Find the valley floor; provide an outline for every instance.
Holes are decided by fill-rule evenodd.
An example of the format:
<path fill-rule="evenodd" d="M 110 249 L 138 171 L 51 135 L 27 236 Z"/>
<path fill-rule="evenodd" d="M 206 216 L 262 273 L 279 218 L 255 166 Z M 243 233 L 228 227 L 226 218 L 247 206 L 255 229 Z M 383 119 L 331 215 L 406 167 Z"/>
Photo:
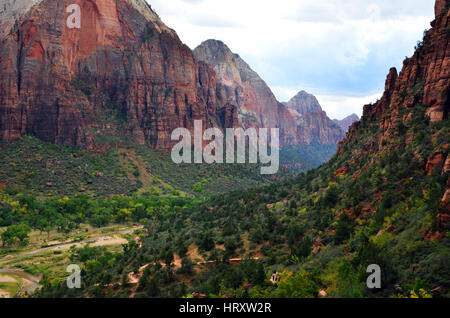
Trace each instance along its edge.
<path fill-rule="evenodd" d="M 92 247 L 99 247 L 103 246 L 112 252 L 120 249 L 121 245 L 128 243 L 128 239 L 136 239 L 136 232 L 143 227 L 136 225 L 117 225 L 100 228 L 95 228 L 85 225 L 79 231 L 66 235 L 54 231 L 49 234 L 36 231 L 30 234 L 31 240 L 30 245 L 23 249 L 13 249 L 0 248 L 0 255 L 7 255 L 0 257 L 0 298 L 10 298 L 17 295 L 22 296 L 33 293 L 37 289 L 42 287 L 39 283 L 43 279 L 44 275 L 49 278 L 60 278 L 66 275 L 65 270 L 70 263 L 69 252 L 72 248 L 81 248 L 88 245 Z"/>

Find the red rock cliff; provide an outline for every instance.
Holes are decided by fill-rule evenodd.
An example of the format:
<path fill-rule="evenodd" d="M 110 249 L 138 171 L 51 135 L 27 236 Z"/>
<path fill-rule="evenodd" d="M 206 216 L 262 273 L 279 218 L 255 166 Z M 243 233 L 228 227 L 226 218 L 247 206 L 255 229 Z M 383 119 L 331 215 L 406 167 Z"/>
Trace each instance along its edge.
<path fill-rule="evenodd" d="M 174 31 L 165 26 L 144 0 L 74 0 L 69 2 L 62 0 L 33 0 L 31 8 L 29 2 L 6 0 L 12 3 L 18 20 L 3 25 L 0 46 L 0 139 L 8 142 L 13 141 L 25 134 L 32 134 L 46 141 L 62 144 L 94 148 L 108 143 L 108 138 L 128 136 L 134 142 L 149 144 L 153 147 L 167 150 L 171 148 L 170 133 L 177 127 L 192 128 L 194 119 L 202 119 L 207 126 L 237 125 L 237 109 L 217 97 L 215 72 L 207 64 L 197 62 L 190 49 L 182 43 Z M 74 3 L 81 7 L 81 29 L 68 29 L 66 22 L 68 15 L 67 6 Z"/>
<path fill-rule="evenodd" d="M 385 91 L 381 99 L 375 104 L 365 106 L 362 121 L 351 126 L 346 139 L 339 144 L 338 154 L 343 154 L 346 145 L 351 143 L 359 138 L 360 128 L 364 121 L 379 121 L 379 133 L 373 136 L 373 142 L 365 146 L 361 152 L 354 157 L 360 157 L 368 152 L 374 152 L 382 148 L 384 141 L 387 145 L 398 139 L 399 126 L 408 127 L 408 123 L 411 118 L 411 112 L 406 111 L 418 106 L 424 106 L 431 123 L 441 123 L 445 128 L 448 123 L 450 104 L 450 0 L 436 0 L 436 19 L 431 23 L 432 28 L 424 34 L 423 42 L 418 43 L 416 51 L 413 56 L 404 61 L 402 71 L 398 74 L 396 68 L 391 69 L 386 80 Z M 430 156 L 420 163 L 427 174 L 437 173 L 443 175 L 450 172 L 449 141 L 448 132 L 443 138 L 438 147 Z M 446 192 L 442 200 L 438 221 L 442 224 L 450 223 L 450 179 L 448 179 Z M 413 142 L 415 137 L 412 133 L 405 136 L 405 143 Z M 432 140 L 436 140 L 437 136 L 432 136 Z"/>
<path fill-rule="evenodd" d="M 417 105 L 422 105 L 426 108 L 426 112 L 432 122 L 438 122 L 447 119 L 450 106 L 450 30 L 450 0 L 437 0 L 436 5 L 436 19 L 431 23 L 432 27 L 424 36 L 423 42 L 419 42 L 416 51 L 413 56 L 404 61 L 402 71 L 398 74 L 396 69 L 392 68 L 387 76 L 384 95 L 377 103 L 364 106 L 363 119 L 376 119 L 380 120 L 381 135 L 377 136 L 379 145 L 384 140 L 389 139 L 395 131 L 399 121 L 406 124 L 408 120 L 408 115 L 403 115 L 401 111 L 403 107 L 409 109 Z M 351 127 L 346 139 L 341 142 L 340 149 L 346 144 L 358 137 L 358 129 L 360 121 Z"/>

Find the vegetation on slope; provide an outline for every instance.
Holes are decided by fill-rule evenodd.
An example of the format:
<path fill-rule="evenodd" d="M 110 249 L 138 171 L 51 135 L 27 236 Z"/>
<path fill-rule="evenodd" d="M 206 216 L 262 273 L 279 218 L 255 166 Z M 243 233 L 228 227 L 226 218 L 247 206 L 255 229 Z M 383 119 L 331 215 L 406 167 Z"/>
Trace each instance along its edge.
<path fill-rule="evenodd" d="M 202 197 L 235 190 L 256 187 L 289 176 L 294 172 L 309 170 L 328 160 L 335 152 L 335 147 L 325 147 L 314 145 L 283 149 L 280 154 L 282 167 L 277 175 L 268 177 L 259 173 L 260 165 L 240 164 L 203 165 L 191 164 L 176 165 L 172 161 L 169 154 L 154 150 L 144 145 L 133 145 L 114 148 L 105 153 L 98 153 L 71 147 L 64 147 L 47 143 L 30 136 L 26 136 L 17 142 L 0 148 L 0 185 L 6 186 L 7 192 L 12 194 L 23 193 L 39 197 L 56 196 L 73 196 L 82 193 L 94 198 L 105 198 L 111 195 L 124 195 L 129 196 L 140 195 L 189 196 Z"/>
<path fill-rule="evenodd" d="M 73 195 L 84 193 L 92 197 L 104 198 L 113 195 L 124 195 L 131 196 L 139 194 L 174 196 L 186 194 L 197 196 L 203 196 L 227 191 L 231 189 L 254 187 L 271 181 L 258 173 L 258 165 L 222 165 L 218 166 L 200 165 L 176 165 L 170 160 L 170 155 L 153 150 L 146 146 L 138 146 L 134 145 L 127 148 L 117 148 L 103 154 L 87 151 L 77 148 L 56 146 L 39 140 L 33 137 L 28 136 L 10 145 L 5 145 L 4 149 L 0 151 L 0 184 L 6 185 L 7 191 L 13 194 L 24 193 L 39 196 Z M 203 192 L 201 185 L 210 182 L 212 186 Z"/>
<path fill-rule="evenodd" d="M 49 281 L 39 296 L 152 297 L 178 297 L 199 293 L 207 296 L 256 297 L 316 297 L 322 288 L 333 297 L 428 297 L 432 295 L 449 296 L 450 278 L 448 262 L 450 258 L 450 236 L 446 224 L 439 224 L 436 218 L 448 175 L 426 173 L 422 163 L 433 152 L 443 147 L 442 138 L 447 138 L 449 133 L 449 121 L 431 124 L 422 107 L 403 111 L 412 113 L 407 125 L 398 126 L 398 135 L 380 146 L 373 142 L 380 123 L 363 118 L 359 132 L 359 137 L 346 146 L 343 153 L 317 169 L 304 173 L 293 179 L 244 192 L 238 191 L 206 200 L 175 213 L 156 214 L 146 222 L 146 236 L 141 240 L 142 248 L 133 242 L 124 247 L 123 253 L 109 254 L 97 249 L 74 252 L 73 259 L 84 264 L 83 288 L 79 290 L 68 290 L 63 282 Z M 371 264 L 378 264 L 382 270 L 382 289 L 366 289 L 367 268 Z M 275 287 L 267 280 L 275 269 L 281 276 L 281 280 Z M 131 284 L 128 279 L 130 272 L 140 278 L 138 284 Z M 407 142 L 405 137 L 412 134 L 414 142 Z"/>

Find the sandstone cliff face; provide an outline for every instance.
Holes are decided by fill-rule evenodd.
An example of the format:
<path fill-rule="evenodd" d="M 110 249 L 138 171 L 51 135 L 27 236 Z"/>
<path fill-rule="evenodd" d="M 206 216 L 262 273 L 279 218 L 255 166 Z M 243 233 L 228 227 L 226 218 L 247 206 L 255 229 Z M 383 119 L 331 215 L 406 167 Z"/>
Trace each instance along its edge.
<path fill-rule="evenodd" d="M 0 7 L 0 40 L 4 39 L 15 25 L 16 21 L 20 21 L 24 14 L 28 12 L 30 8 L 39 3 L 43 0 L 2 0 Z"/>
<path fill-rule="evenodd" d="M 280 132 L 281 144 L 285 146 L 297 144 L 295 123 L 285 106 L 278 102 L 270 89 L 257 73 L 253 71 L 247 63 L 238 55 L 233 53 L 223 42 L 214 40 L 209 40 L 204 42 L 193 51 L 198 60 L 203 61 L 211 65 L 217 74 L 220 95 L 231 104 L 237 105 L 239 112 L 239 121 L 241 126 L 245 128 L 251 127 L 260 128 L 280 128 Z"/>
<path fill-rule="evenodd" d="M 391 69 L 386 80 L 385 91 L 381 99 L 373 105 L 365 105 L 363 113 L 363 118 L 380 120 L 380 127 L 382 132 L 378 138 L 379 143 L 390 138 L 400 121 L 406 124 L 408 119 L 408 115 L 402 115 L 401 108 L 409 109 L 417 105 L 422 105 L 426 108 L 426 112 L 432 122 L 437 122 L 447 119 L 450 105 L 450 90 L 449 86 L 450 78 L 450 35 L 449 31 L 450 13 L 448 9 L 450 5 L 448 0 L 437 0 L 436 5 L 436 20 L 432 22 L 433 28 L 428 31 L 412 57 L 404 61 L 402 70 L 399 75 L 395 68 Z M 360 123 L 356 123 L 351 128 L 346 140 L 342 142 L 342 146 L 357 137 L 357 131 Z"/>
<path fill-rule="evenodd" d="M 347 117 L 342 120 L 334 120 L 334 121 L 344 132 L 348 132 L 350 126 L 356 122 L 360 120 L 359 116 L 355 114 L 353 114 Z"/>
<path fill-rule="evenodd" d="M 301 91 L 286 104 L 291 114 L 295 118 L 297 129 L 297 135 L 301 143 L 308 145 L 315 142 L 325 145 L 335 145 L 345 137 L 345 133 L 336 123 L 332 121 L 322 109 L 316 97 L 304 91 Z"/>
<path fill-rule="evenodd" d="M 346 139 L 341 142 L 338 149 L 338 154 L 342 154 L 345 146 L 359 137 L 359 128 L 365 120 L 376 120 L 380 122 L 379 133 L 375 136 L 372 144 L 368 145 L 364 151 L 373 152 L 382 147 L 383 143 L 395 140 L 399 125 L 408 126 L 408 121 L 412 118 L 408 110 L 420 105 L 424 106 L 432 124 L 448 120 L 448 116 L 450 105 L 450 20 L 450 0 L 436 0 L 436 19 L 431 23 L 432 27 L 424 36 L 424 40 L 418 44 L 415 54 L 404 61 L 402 70 L 399 75 L 395 67 L 390 70 L 386 80 L 385 91 L 381 99 L 377 103 L 365 106 L 362 121 L 353 124 L 350 128 Z M 439 148 L 446 150 L 439 150 L 434 153 L 423 163 L 423 167 L 427 174 L 436 173 L 449 173 L 448 142 L 444 142 Z M 441 211 L 437 218 L 441 222 L 450 222 L 450 178 L 447 183 L 447 190 L 441 205 Z M 413 136 L 407 136 L 407 142 L 412 142 Z M 448 133 L 445 137 L 448 141 Z"/>
<path fill-rule="evenodd" d="M 237 109 L 220 98 L 216 89 L 216 75 L 209 65 L 197 61 L 188 47 L 182 44 L 174 31 L 165 26 L 144 0 L 74 0 L 81 8 L 81 29 L 69 29 L 66 24 L 67 16 L 67 2 L 62 0 L 35 0 L 31 2 L 7 0 L 6 11 L 15 7 L 15 17 L 20 18 L 11 25 L 10 21 L 4 22 L 11 27 L 0 40 L 0 140 L 10 142 L 25 134 L 32 134 L 46 141 L 95 149 L 108 142 L 108 137 L 127 136 L 134 142 L 150 144 L 154 148 L 169 150 L 171 146 L 170 135 L 173 129 L 180 127 L 192 128 L 194 119 L 204 120 L 205 126 L 237 125 Z"/>
<path fill-rule="evenodd" d="M 346 136 L 343 130 L 327 116 L 326 112 L 322 111 L 318 111 L 316 112 L 308 113 L 297 118 L 297 125 L 298 135 L 302 143 L 308 145 L 314 142 L 324 145 L 335 145 Z"/>

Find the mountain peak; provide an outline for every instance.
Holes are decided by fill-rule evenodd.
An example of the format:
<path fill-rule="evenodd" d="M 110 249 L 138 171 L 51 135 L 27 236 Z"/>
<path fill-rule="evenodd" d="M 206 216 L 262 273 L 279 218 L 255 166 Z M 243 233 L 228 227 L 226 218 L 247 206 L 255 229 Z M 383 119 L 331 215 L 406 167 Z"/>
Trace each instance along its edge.
<path fill-rule="evenodd" d="M 175 35 L 176 33 L 166 25 L 163 23 L 159 16 L 151 7 L 145 0 L 127 0 L 133 7 L 149 21 L 154 23 L 159 27 L 161 31 L 165 31 L 172 35 Z M 100 0 L 103 1 L 105 0 Z"/>
<path fill-rule="evenodd" d="M 306 92 L 306 91 L 302 90 L 285 105 L 291 110 L 295 111 L 301 115 L 313 112 L 322 111 L 322 108 L 319 102 L 315 96 Z"/>

